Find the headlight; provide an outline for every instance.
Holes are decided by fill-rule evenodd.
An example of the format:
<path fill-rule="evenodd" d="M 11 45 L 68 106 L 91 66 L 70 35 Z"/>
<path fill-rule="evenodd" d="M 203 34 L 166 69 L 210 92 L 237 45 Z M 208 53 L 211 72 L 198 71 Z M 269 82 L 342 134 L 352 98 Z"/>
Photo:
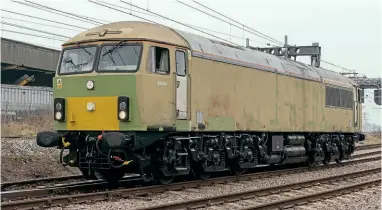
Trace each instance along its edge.
<path fill-rule="evenodd" d="M 55 117 L 57 120 L 61 120 L 62 118 L 62 113 L 60 112 L 56 112 Z"/>
<path fill-rule="evenodd" d="M 119 114 L 119 118 L 124 120 L 124 118 L 125 120 L 127 115 L 125 111 L 120 111 Z"/>
<path fill-rule="evenodd" d="M 94 82 L 90 80 L 88 82 L 87 80 L 86 86 L 88 90 L 89 88 L 89 90 L 94 88 Z"/>
<path fill-rule="evenodd" d="M 62 104 L 61 103 L 57 103 L 55 106 L 56 111 L 61 111 L 62 109 Z"/>
<path fill-rule="evenodd" d="M 129 106 L 130 102 L 129 97 L 123 96 L 119 96 L 117 100 L 117 111 L 118 109 L 117 115 L 118 119 L 122 121 L 126 121 L 130 120 Z"/>
<path fill-rule="evenodd" d="M 94 111 L 95 109 L 95 103 L 89 102 L 87 104 L 87 110 L 90 111 Z"/>
<path fill-rule="evenodd" d="M 54 111 L 54 115 L 53 118 L 58 121 L 64 121 L 65 119 L 65 99 L 63 98 L 54 98 L 53 107 Z"/>

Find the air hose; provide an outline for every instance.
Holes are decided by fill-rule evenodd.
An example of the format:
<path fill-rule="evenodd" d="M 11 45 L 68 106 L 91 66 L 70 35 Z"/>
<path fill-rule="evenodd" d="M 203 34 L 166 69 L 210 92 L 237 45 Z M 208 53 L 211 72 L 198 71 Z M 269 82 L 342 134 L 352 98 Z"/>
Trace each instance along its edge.
<path fill-rule="evenodd" d="M 113 156 L 111 155 L 112 151 L 112 149 L 110 149 L 108 153 L 108 161 L 109 165 L 116 169 L 118 169 L 123 168 L 121 167 L 128 165 L 131 161 L 132 163 L 132 160 L 128 161 L 124 160 L 117 156 Z M 111 159 L 115 159 L 114 160 L 122 162 L 121 164 L 117 166 L 113 164 Z"/>
<path fill-rule="evenodd" d="M 100 149 L 99 146 L 99 142 L 100 142 L 102 138 L 101 134 L 97 139 L 96 144 L 95 142 L 96 149 L 98 153 L 105 157 L 108 157 L 108 155 L 103 153 Z"/>
<path fill-rule="evenodd" d="M 63 137 L 62 138 L 62 142 L 63 146 L 60 152 L 60 164 L 62 164 L 64 166 L 68 165 L 63 161 L 63 153 L 65 149 L 69 147 L 71 143 L 70 142 L 66 142 L 65 139 L 67 138 Z"/>
<path fill-rule="evenodd" d="M 99 147 L 99 142 L 100 142 L 102 138 L 102 134 L 98 136 L 96 143 L 95 142 L 97 152 L 108 159 L 108 164 L 114 168 L 117 169 L 119 169 L 133 161 L 126 161 L 117 156 L 113 156 L 111 155 L 112 151 L 110 148 L 107 155 L 102 152 Z M 117 166 L 112 163 L 112 159 L 122 162 L 123 163 Z"/>

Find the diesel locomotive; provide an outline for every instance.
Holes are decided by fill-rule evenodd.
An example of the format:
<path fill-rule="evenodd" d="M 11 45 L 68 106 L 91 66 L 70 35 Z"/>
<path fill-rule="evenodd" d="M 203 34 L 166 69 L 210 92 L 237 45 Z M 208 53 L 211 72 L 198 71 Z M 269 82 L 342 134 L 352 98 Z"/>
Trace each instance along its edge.
<path fill-rule="evenodd" d="M 37 136 L 37 144 L 43 147 L 57 147 L 61 152 L 60 160 L 63 164 L 79 168 L 87 179 L 102 178 L 115 183 L 127 173 L 138 173 L 148 183 L 169 184 L 175 176 L 190 175 L 203 179 L 218 171 L 228 171 L 234 174 L 240 174 L 260 165 L 273 165 L 295 163 L 305 163 L 311 166 L 332 161 L 339 162 L 350 157 L 355 148 L 355 142 L 364 138 L 360 131 L 362 123 L 359 87 L 355 82 L 338 73 L 309 65 L 286 58 L 227 43 L 157 24 L 135 21 L 124 21 L 102 25 L 81 33 L 64 43 L 54 81 L 54 122 L 55 132 L 40 132 Z"/>

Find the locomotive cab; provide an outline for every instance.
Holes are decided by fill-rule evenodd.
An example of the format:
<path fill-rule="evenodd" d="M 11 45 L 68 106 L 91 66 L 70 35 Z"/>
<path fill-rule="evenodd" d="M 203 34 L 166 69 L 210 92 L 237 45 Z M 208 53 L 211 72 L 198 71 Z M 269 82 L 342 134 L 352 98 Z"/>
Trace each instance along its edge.
<path fill-rule="evenodd" d="M 91 40 L 87 32 L 83 37 L 81 42 L 74 41 L 64 46 L 53 83 L 54 87 L 54 126 L 57 132 L 53 133 L 42 132 L 37 136 L 37 141 L 40 146 L 56 146 L 63 150 L 68 149 L 70 154 L 61 156 L 61 163 L 79 167 L 86 177 L 94 177 L 94 171 L 114 171 L 110 173 L 102 173 L 104 178 L 112 180 L 130 170 L 137 171 L 135 167 L 140 167 L 139 158 L 131 151 L 141 149 L 151 145 L 158 137 L 158 131 L 175 131 L 177 125 L 187 125 L 187 103 L 188 96 L 187 85 L 187 49 L 184 45 L 182 40 L 175 40 L 179 44 L 174 44 L 174 40 L 167 43 L 150 40 L 141 35 L 135 37 L 123 36 L 115 40 L 109 39 L 107 31 L 105 36 L 95 35 L 101 40 Z M 141 30 L 142 25 L 137 25 L 136 31 Z M 104 132 L 106 137 L 102 138 Z M 120 169 L 123 164 L 123 171 Z"/>
<path fill-rule="evenodd" d="M 124 40 L 119 42 L 110 42 L 82 44 L 64 48 L 62 54 L 56 77 L 54 78 L 55 124 L 57 130 L 94 131 L 146 130 L 149 126 L 164 127 L 173 127 L 176 123 L 176 116 L 180 119 L 187 119 L 187 96 L 186 49 L 176 49 L 171 46 L 150 42 L 130 41 Z"/>

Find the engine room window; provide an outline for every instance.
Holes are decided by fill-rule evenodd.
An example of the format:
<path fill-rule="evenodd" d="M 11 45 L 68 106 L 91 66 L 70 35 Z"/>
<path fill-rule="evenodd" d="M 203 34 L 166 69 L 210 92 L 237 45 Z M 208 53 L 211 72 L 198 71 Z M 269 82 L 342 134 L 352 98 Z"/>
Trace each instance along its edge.
<path fill-rule="evenodd" d="M 166 48 L 159 47 L 155 47 L 151 46 L 149 51 L 148 66 L 148 71 L 151 72 L 161 74 L 168 74 L 170 73 L 169 62 L 170 64 L 169 54 L 169 50 Z"/>
<path fill-rule="evenodd" d="M 108 45 L 101 48 L 100 58 L 98 66 L 98 71 L 123 71 L 134 72 L 138 70 L 141 53 L 141 45 Z"/>
<path fill-rule="evenodd" d="M 60 65 L 59 73 L 66 74 L 75 73 L 88 72 L 92 71 L 93 66 L 95 58 L 97 47 L 81 47 L 68 49 L 64 49 Z"/>
<path fill-rule="evenodd" d="M 176 71 L 178 76 L 185 76 L 186 74 L 186 68 L 185 53 L 182 51 L 176 51 Z"/>

